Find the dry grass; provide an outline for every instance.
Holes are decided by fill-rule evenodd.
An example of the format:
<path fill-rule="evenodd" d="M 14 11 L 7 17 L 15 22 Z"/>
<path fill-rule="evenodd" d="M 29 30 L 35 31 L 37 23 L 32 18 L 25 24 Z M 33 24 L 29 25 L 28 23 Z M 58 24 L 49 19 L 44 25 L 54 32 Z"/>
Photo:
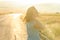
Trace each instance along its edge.
<path fill-rule="evenodd" d="M 59 40 L 60 38 L 60 14 L 40 14 L 40 18 L 39 19 L 42 24 L 46 27 L 45 29 L 46 33 L 44 32 L 45 35 L 51 40 Z"/>

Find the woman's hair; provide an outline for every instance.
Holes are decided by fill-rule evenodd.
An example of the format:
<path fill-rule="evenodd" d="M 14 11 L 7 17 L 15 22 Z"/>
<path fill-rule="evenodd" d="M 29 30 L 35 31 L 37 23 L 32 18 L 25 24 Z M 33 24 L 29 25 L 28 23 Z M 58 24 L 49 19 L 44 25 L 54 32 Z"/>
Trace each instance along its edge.
<path fill-rule="evenodd" d="M 34 8 L 36 7 L 31 6 L 33 7 L 30 7 L 27 11 L 25 18 L 24 18 L 26 21 L 27 22 L 34 20 L 37 15 L 38 17 L 38 11 Z"/>

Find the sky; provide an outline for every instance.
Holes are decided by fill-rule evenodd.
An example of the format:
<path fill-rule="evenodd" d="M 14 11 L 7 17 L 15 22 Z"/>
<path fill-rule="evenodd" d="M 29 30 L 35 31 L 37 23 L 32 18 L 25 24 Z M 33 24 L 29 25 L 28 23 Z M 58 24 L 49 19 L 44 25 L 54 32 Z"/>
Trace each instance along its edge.
<path fill-rule="evenodd" d="M 18 12 L 18 10 L 23 11 L 24 9 L 24 11 L 28 9 L 30 6 L 34 5 L 37 9 L 38 11 L 45 12 L 54 12 L 58 11 L 59 13 L 60 9 L 60 0 L 0 0 L 0 9 L 1 13 L 3 11 L 7 12 L 5 11 L 11 11 L 15 10 L 16 11 L 15 9 L 17 9 Z"/>
<path fill-rule="evenodd" d="M 42 4 L 36 5 L 36 7 L 38 11 L 44 13 L 44 12 L 47 13 L 51 13 L 60 12 L 60 4 L 55 4 L 57 3 L 52 4 L 51 2 L 50 4 L 44 3 L 46 4 Z"/>
<path fill-rule="evenodd" d="M 60 3 L 60 0 L 0 0 L 1 1 L 9 1 L 13 2 L 11 1 L 23 4 L 27 5 L 25 4 L 34 4 L 39 3 L 37 4 L 42 3 Z"/>

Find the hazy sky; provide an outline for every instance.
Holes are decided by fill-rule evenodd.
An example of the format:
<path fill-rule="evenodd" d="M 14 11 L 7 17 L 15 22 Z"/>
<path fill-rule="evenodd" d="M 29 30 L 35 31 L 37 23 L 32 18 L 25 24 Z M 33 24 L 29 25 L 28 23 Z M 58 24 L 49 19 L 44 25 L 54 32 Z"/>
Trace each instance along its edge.
<path fill-rule="evenodd" d="M 22 4 L 26 5 L 27 4 L 34 4 L 39 3 L 37 4 L 42 3 L 60 3 L 60 0 L 0 0 L 1 1 L 12 1 Z"/>
<path fill-rule="evenodd" d="M 16 9 L 21 11 L 24 10 L 25 12 L 26 8 L 27 8 L 33 5 L 35 5 L 35 7 L 42 12 L 44 11 L 45 12 L 53 12 L 60 11 L 60 0 L 0 0 L 0 11 L 11 10 L 9 11 Z M 39 5 L 36 6 L 37 3 Z"/>
<path fill-rule="evenodd" d="M 50 4 L 52 3 L 48 4 L 45 3 L 45 4 L 36 5 L 36 9 L 37 8 L 39 12 L 44 12 L 42 13 L 47 12 L 49 13 L 52 12 L 54 13 L 55 12 L 60 12 L 60 4 Z"/>

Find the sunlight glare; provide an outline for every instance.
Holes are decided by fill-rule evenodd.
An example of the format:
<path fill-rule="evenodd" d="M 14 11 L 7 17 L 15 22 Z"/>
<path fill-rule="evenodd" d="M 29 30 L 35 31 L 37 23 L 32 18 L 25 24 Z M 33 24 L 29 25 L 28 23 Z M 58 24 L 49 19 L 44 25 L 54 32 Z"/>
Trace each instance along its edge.
<path fill-rule="evenodd" d="M 22 13 L 16 13 L 14 14 L 14 13 L 9 15 L 13 16 L 13 19 L 16 19 L 17 17 L 22 15 Z"/>

